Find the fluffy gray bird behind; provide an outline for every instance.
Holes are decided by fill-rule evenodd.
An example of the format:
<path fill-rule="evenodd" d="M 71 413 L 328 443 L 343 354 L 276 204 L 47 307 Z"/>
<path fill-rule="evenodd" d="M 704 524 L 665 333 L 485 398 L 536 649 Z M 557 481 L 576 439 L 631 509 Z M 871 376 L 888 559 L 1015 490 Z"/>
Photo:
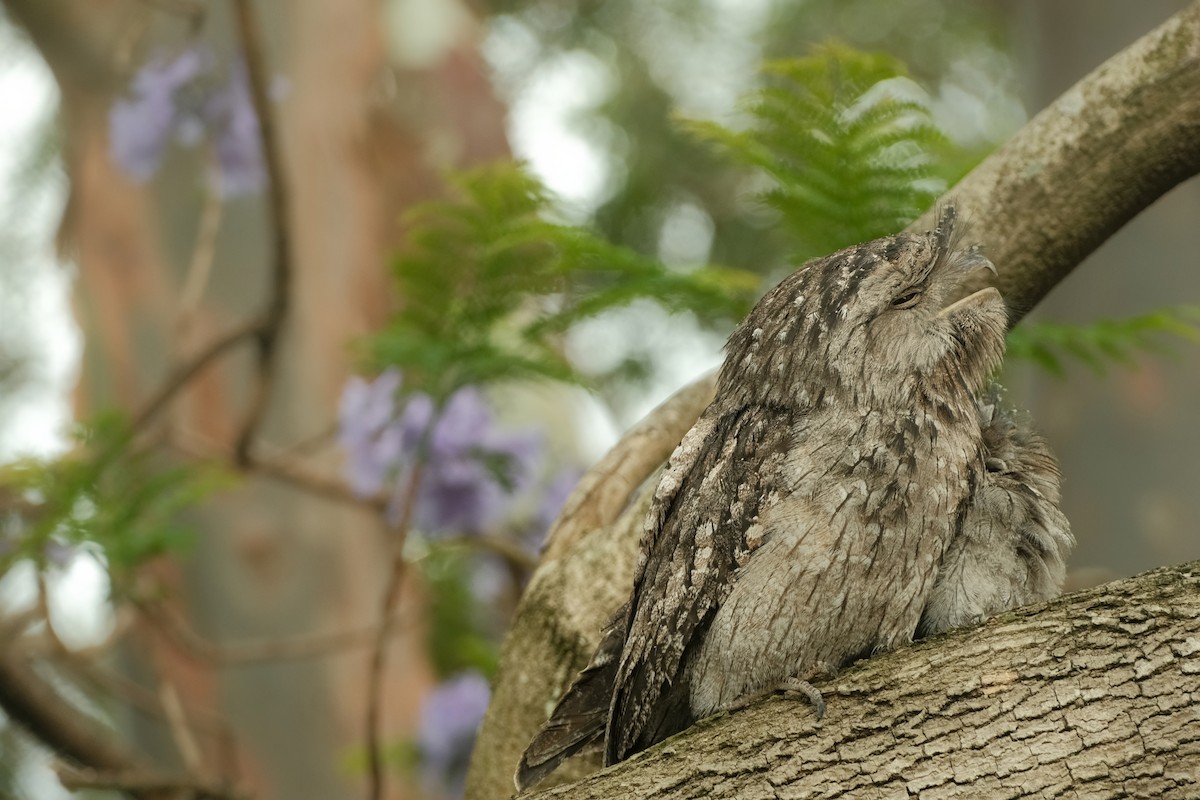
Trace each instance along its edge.
<path fill-rule="evenodd" d="M 859 245 L 808 263 L 768 293 L 731 335 L 715 398 L 671 457 L 647 515 L 641 559 L 630 598 L 604 633 L 596 653 L 527 748 L 515 778 L 519 790 L 538 782 L 568 756 L 602 742 L 606 764 L 615 763 L 739 701 L 826 666 L 836 667 L 912 640 L 917 631 L 935 633 L 1057 592 L 1070 535 L 1058 507 L 1058 472 L 1043 445 L 996 414 L 984 391 L 1003 354 L 1007 312 L 997 290 L 987 289 L 950 304 L 967 274 L 989 264 L 972 250 L 956 249 L 954 208 L 946 207 L 935 229 L 924 235 L 900 234 Z"/>
<path fill-rule="evenodd" d="M 950 544 L 916 633 L 922 637 L 976 624 L 1003 611 L 1051 599 L 1059 593 L 1066 573 L 1066 559 L 1075 543 L 1069 524 L 1060 507 L 1060 472 L 1056 461 L 1044 440 L 1001 405 L 998 386 L 979 404 L 979 420 L 983 436 L 986 474 L 971 499 L 961 528 Z"/>

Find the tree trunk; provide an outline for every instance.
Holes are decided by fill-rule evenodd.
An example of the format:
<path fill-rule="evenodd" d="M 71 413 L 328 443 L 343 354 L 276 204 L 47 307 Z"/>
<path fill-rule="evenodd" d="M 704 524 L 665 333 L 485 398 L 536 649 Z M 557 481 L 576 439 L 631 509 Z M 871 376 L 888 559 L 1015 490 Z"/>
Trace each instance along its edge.
<path fill-rule="evenodd" d="M 955 632 L 857 663 L 832 680 L 819 684 L 829 705 L 825 719 L 818 721 L 806 699 L 772 698 L 738 713 L 715 716 L 635 757 L 580 782 L 529 796 L 543 798 L 808 798 L 977 798 L 1112 797 L 1193 798 L 1200 796 L 1200 561 L 1151 572 L 995 618 L 980 627 Z"/>

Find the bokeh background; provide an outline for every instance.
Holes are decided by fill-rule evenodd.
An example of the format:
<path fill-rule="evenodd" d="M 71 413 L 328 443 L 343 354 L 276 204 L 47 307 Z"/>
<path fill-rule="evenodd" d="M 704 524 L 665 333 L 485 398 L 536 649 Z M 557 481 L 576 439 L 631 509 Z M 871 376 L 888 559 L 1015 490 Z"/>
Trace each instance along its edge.
<path fill-rule="evenodd" d="M 789 248 L 753 194 L 756 178 L 720 159 L 678 120 L 739 121 L 738 99 L 757 85 L 763 60 L 801 56 L 828 39 L 900 58 L 962 160 L 981 158 L 1077 79 L 1187 3 L 1078 0 L 956 3 L 940 0 L 259 0 L 270 95 L 291 200 L 286 222 L 294 253 L 291 306 L 261 438 L 264 451 L 344 489 L 325 493 L 264 470 L 242 471 L 182 515 L 197 533 L 190 546 L 138 567 L 137 586 L 151 586 L 158 608 L 209 643 L 244 646 L 240 654 L 183 646 L 160 625 L 115 603 L 102 552 L 83 546 L 11 563 L 0 584 L 6 615 L 44 601 L 67 648 L 105 647 L 95 658 L 130 692 L 90 692 L 76 701 L 108 719 L 161 764 L 192 766 L 164 707 L 174 703 L 194 728 L 199 762 L 236 773 L 254 797 L 301 799 L 362 795 L 370 642 L 393 566 L 389 511 L 345 498 L 385 491 L 396 476 L 379 466 L 378 435 L 392 425 L 398 459 L 406 430 L 420 428 L 420 400 L 394 406 L 389 389 L 404 379 L 369 370 L 354 343 L 382 328 L 404 302 L 387 267 L 405 246 L 414 205 L 445 196 L 450 172 L 519 157 L 555 196 L 552 215 L 686 274 L 712 261 L 776 280 L 789 268 Z M 182 0 L 4 0 L 0 5 L 0 460 L 68 452 L 68 426 L 112 407 L 132 415 L 187 356 L 260 310 L 271 294 L 271 203 L 231 3 Z M 628 426 L 677 387 L 717 364 L 731 318 L 681 313 L 642 299 L 573 327 L 559 342 L 565 359 L 582 374 L 605 377 L 587 389 L 531 382 L 458 398 L 435 440 L 447 461 L 470 473 L 469 450 L 480 442 L 523 466 L 521 486 L 481 490 L 486 478 L 447 478 L 424 502 L 425 528 L 450 518 L 463 535 L 408 539 L 396 631 L 388 646 L 381 717 L 391 797 L 455 797 L 503 629 L 539 541 L 571 483 Z M 1062 461 L 1066 510 L 1079 540 L 1070 581 L 1076 588 L 1198 557 L 1200 346 L 1181 342 L 1100 371 L 1067 359 L 1062 375 L 1022 362 L 1005 369 L 1012 403 L 1029 409 Z M 1200 184 L 1189 180 L 1136 219 L 1053 291 L 1030 318 L 1081 323 L 1200 303 Z M 254 384 L 253 350 L 242 347 L 198 375 L 167 411 L 163 446 L 179 460 L 226 458 Z M 65 798 L 45 753 L 13 725 L 0 722 L 0 797 Z M 335 631 L 345 638 L 300 657 L 250 647 Z M 0 544 L 21 533 L 5 505 Z"/>

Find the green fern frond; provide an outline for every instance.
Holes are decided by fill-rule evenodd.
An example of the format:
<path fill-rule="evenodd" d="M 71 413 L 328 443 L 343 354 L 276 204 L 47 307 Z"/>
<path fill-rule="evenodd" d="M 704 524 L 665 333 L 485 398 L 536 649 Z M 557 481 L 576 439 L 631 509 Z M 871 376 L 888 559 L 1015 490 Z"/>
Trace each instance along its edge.
<path fill-rule="evenodd" d="M 397 366 L 407 374 L 405 384 L 444 398 L 461 386 L 517 379 L 544 378 L 567 381 L 582 380 L 561 354 L 557 336 L 583 319 L 641 298 L 649 298 L 674 311 L 689 310 L 703 316 L 736 318 L 747 310 L 759 283 L 753 274 L 714 266 L 682 274 L 630 250 L 607 243 L 585 229 L 551 223 L 552 202 L 544 188 L 517 163 L 501 163 L 452 176 L 453 198 L 415 208 L 404 220 L 408 228 L 407 245 L 392 265 L 401 307 L 383 331 L 364 344 L 373 367 Z"/>
<path fill-rule="evenodd" d="M 1065 377 L 1067 361 L 1074 360 L 1082 363 L 1098 374 L 1103 374 L 1110 364 L 1132 365 L 1138 353 L 1169 351 L 1173 338 L 1200 342 L 1200 307 L 1186 306 L 1160 310 L 1126 319 L 1101 321 L 1080 325 L 1047 322 L 1025 323 L 1012 330 L 1008 336 L 1007 355 L 1011 359 L 1032 361 L 1056 376 Z"/>
<path fill-rule="evenodd" d="M 901 95 L 887 83 L 906 76 L 902 63 L 886 55 L 860 52 L 838 44 L 826 44 L 806 58 L 769 63 L 764 69 L 769 84 L 752 94 L 743 106 L 753 123 L 746 131 L 733 131 L 711 122 L 684 121 L 684 125 L 699 137 L 712 142 L 744 164 L 765 172 L 775 184 L 758 197 L 781 215 L 781 224 L 797 242 L 797 261 L 898 231 L 926 210 L 946 186 L 937 166 L 941 155 L 952 146 L 933 123 L 927 107 Z"/>

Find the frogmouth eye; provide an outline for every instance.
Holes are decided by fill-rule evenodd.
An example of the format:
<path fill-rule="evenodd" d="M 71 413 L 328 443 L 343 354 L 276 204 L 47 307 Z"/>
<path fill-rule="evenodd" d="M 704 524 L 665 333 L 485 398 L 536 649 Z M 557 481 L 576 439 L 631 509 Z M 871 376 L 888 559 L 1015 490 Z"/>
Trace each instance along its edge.
<path fill-rule="evenodd" d="M 899 309 L 907 309 L 915 306 L 923 294 L 918 290 L 910 290 L 895 298 L 892 302 L 893 307 Z"/>

